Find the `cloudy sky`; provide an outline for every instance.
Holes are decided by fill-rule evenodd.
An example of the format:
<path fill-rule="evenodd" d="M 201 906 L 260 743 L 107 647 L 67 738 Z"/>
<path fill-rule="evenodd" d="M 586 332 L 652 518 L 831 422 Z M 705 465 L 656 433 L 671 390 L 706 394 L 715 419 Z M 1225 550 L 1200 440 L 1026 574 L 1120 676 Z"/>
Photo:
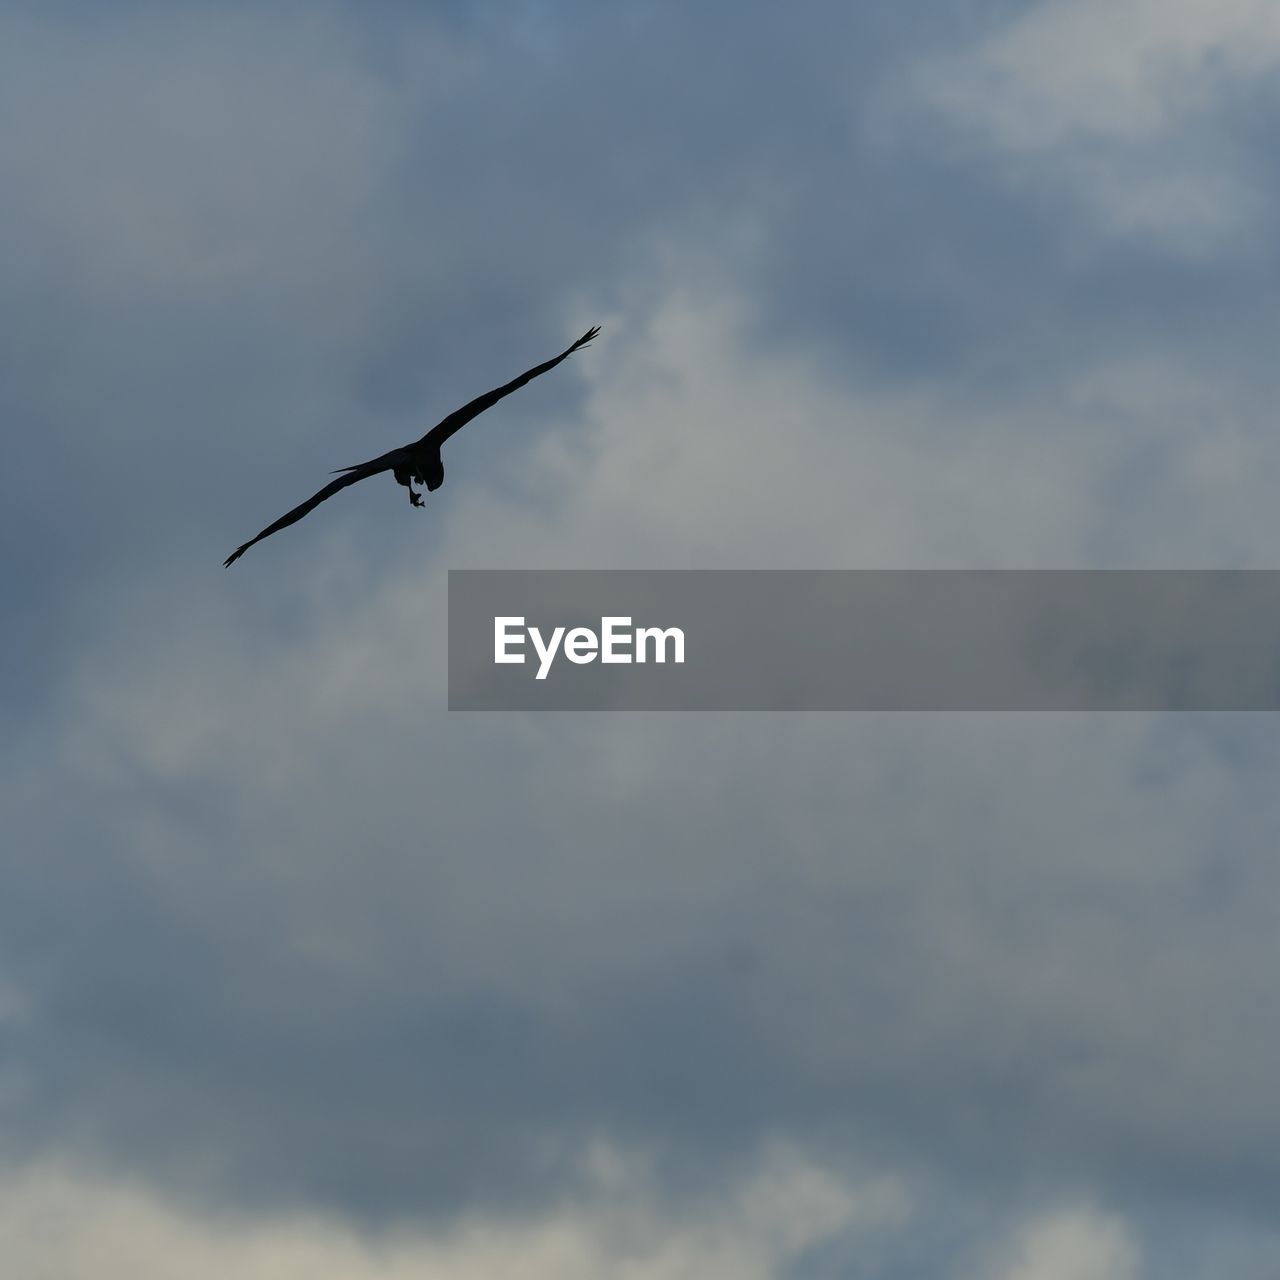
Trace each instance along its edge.
<path fill-rule="evenodd" d="M 1275 567 L 1280 17 L 1271 0 L 1007 0 L 711 5 L 505 2 L 0 3 L 0 408 L 5 426 L 0 929 L 0 1255 L 8 1273 L 72 1280 L 710 1278 L 1089 1280 L 1274 1276 L 1280 1249 L 1278 726 L 1260 715 L 450 715 L 445 708 L 445 571 L 462 567 Z M 344 466 L 412 438 L 461 402 L 556 352 L 594 322 L 601 339 L 449 443 L 447 484 L 417 513 L 389 478 L 357 486 L 224 572 L 224 555 Z"/>

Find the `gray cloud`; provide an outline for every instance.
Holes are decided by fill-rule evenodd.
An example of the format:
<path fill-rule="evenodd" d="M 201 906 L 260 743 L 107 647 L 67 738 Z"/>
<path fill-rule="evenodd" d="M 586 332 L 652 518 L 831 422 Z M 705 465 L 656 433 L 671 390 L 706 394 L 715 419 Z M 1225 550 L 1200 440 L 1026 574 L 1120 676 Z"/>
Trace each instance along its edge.
<path fill-rule="evenodd" d="M 836 1229 L 763 1251 L 768 1273 L 933 1275 L 966 1258 L 975 1274 L 1038 1276 L 1073 1248 L 1125 1275 L 1161 1267 L 1168 1239 L 1189 1243 L 1210 1275 L 1274 1248 L 1274 859 L 1276 739 L 1269 722 L 1214 719 L 451 717 L 444 712 L 444 569 L 473 565 L 1267 565 L 1275 534 L 1268 318 L 1276 260 L 1257 234 L 1274 197 L 1241 96 L 1257 92 L 1252 69 L 1232 67 L 1210 106 L 1127 145 L 1157 173 L 1228 144 L 1254 201 L 1238 236 L 1187 242 L 1135 234 L 1064 194 L 1056 159 L 1113 164 L 1115 139 L 1054 138 L 1018 153 L 913 88 L 943 53 L 975 58 L 1026 6 L 741 9 L 731 22 L 660 5 L 632 8 L 345 6 L 0 10 L 0 305 L 6 627 L 5 854 L 0 913 L 0 1118 L 15 1179 L 54 1160 L 90 1169 L 86 1204 L 133 1180 L 196 1214 L 317 1212 L 420 1229 L 592 1203 L 582 1154 L 599 1140 L 652 1167 L 653 1210 L 721 1224 L 772 1139 L 854 1187 L 869 1168 L 903 1183 L 913 1225 L 873 1247 Z M 449 481 L 424 515 L 377 482 L 353 491 L 223 574 L 222 555 L 338 467 L 400 440 L 597 320 L 601 342 L 450 444 Z"/>

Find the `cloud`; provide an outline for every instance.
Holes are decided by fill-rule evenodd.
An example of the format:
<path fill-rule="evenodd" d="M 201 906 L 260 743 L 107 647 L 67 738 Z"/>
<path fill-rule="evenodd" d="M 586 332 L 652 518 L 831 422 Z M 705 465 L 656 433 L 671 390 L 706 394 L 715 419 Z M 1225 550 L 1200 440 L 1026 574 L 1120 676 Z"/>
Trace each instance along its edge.
<path fill-rule="evenodd" d="M 231 1270 L 295 1247 L 323 1275 L 316 1239 L 353 1270 L 492 1259 L 465 1231 L 478 1221 L 504 1259 L 525 1251 L 605 1270 L 629 1258 L 613 1233 L 618 1201 L 640 1203 L 644 1267 L 745 1263 L 744 1232 L 762 1265 L 846 1275 L 867 1240 L 842 1216 L 872 1170 L 911 1169 L 911 1229 L 887 1236 L 879 1269 L 937 1274 L 987 1241 L 1014 1241 L 996 1267 L 1125 1257 L 1105 1216 L 1036 1218 L 1020 1188 L 1125 1207 L 1120 1233 L 1149 1253 L 1179 1223 L 1217 1275 L 1222 1221 L 1270 1249 L 1277 1150 L 1267 976 L 1275 972 L 1275 736 L 1266 721 L 1053 718 L 455 717 L 444 713 L 446 569 L 467 566 L 1268 566 L 1275 543 L 1275 263 L 1263 238 L 1219 234 L 1275 201 L 1254 158 L 1271 113 L 1239 110 L 1272 46 L 1250 9 L 1195 10 L 1172 36 L 1145 6 L 1121 6 L 1105 56 L 1091 51 L 1087 7 L 1044 6 L 979 30 L 953 6 L 744 6 L 731 24 L 667 4 L 612 10 L 286 3 L 250 9 L 125 7 L 109 24 L 70 4 L 38 20 L 2 10 L 3 175 L 0 390 L 9 433 L 0 517 L 6 587 L 5 892 L 0 897 L 0 1117 L 15 1173 L 13 1205 L 80 1197 L 95 1232 L 131 1218 Z M 380 451 L 600 321 L 599 343 L 450 442 L 447 485 L 418 513 L 391 482 L 358 486 L 223 573 L 224 554 L 343 465 Z M 948 124 L 910 75 L 948 48 L 947 82 L 977 88 Z M 779 1136 L 805 1156 L 761 1193 L 760 1152 Z M 615 1198 L 581 1158 L 598 1141 L 630 1168 Z M 899 82 L 917 95 L 900 114 L 875 115 Z M 1082 175 L 1105 194 L 1063 198 Z"/>
<path fill-rule="evenodd" d="M 1008 1259 L 991 1270 L 992 1280 L 1135 1280 L 1140 1274 L 1140 1252 L 1126 1223 L 1118 1217 L 1091 1210 L 1078 1209 L 1048 1213 L 1022 1225 L 1008 1248 Z"/>
<path fill-rule="evenodd" d="M 1187 114 L 1205 108 L 1225 79 L 1263 76 L 1280 62 L 1280 25 L 1273 7 L 1262 0 L 1119 0 L 1045 0 L 1024 9 L 955 62 L 937 89 L 938 101 L 989 127 L 1005 146 L 1036 149 L 1078 133 L 1139 143 L 1177 125 Z"/>
<path fill-rule="evenodd" d="M 444 573 L 446 565 L 681 563 L 997 563 L 1086 559 L 1093 531 L 1082 514 L 1104 468 L 1081 446 L 1091 417 L 1143 425 L 1182 410 L 1163 369 L 1108 367 L 1083 380 L 1058 432 L 1019 439 L 1017 416 L 964 419 L 925 392 L 853 396 L 797 357 L 744 354 L 745 303 L 676 291 L 571 367 L 586 382 L 581 421 L 547 433 L 496 492 L 459 471 L 446 518 L 429 525 L 400 501 L 404 545 L 371 567 L 361 523 L 383 521 L 385 496 L 265 544 L 244 585 L 156 576 L 100 617 L 61 699 L 46 754 L 13 775 L 4 799 L 27 852 L 10 878 L 9 927 L 43 963 L 22 975 L 25 1032 L 9 1123 L 22 1149 L 69 1150 L 237 1204 L 308 1199 L 366 1221 L 546 1201 L 574 1175 L 563 1153 L 595 1132 L 660 1151 L 700 1186 L 721 1186 L 766 1133 L 874 1130 L 895 1152 L 954 1170 L 976 1162 L 998 1181 L 1027 1161 L 1105 1181 L 1171 1177 L 1205 1189 L 1264 1178 L 1270 1027 L 1237 1018 L 1272 965 L 1272 930 L 1247 909 L 1272 894 L 1270 744 L 1263 727 L 1159 731 L 1146 721 L 810 719 L 600 719 L 444 717 Z M 1211 546 L 1217 478 L 1181 511 L 1186 548 Z M 1214 913 L 1199 910 L 1206 882 L 1223 896 Z"/>
<path fill-rule="evenodd" d="M 809 1250 L 842 1235 L 856 1239 L 902 1226 L 909 1205 L 901 1185 L 888 1179 L 849 1183 L 791 1153 L 776 1152 L 723 1199 L 686 1212 L 655 1199 L 642 1166 L 602 1147 L 586 1154 L 591 1183 L 584 1197 L 535 1218 L 502 1218 L 479 1212 L 436 1231 L 410 1230 L 362 1236 L 341 1222 L 306 1213 L 264 1218 L 205 1211 L 168 1199 L 154 1189 L 52 1165 L 10 1172 L 0 1179 L 0 1247 L 10 1267 L 25 1275 L 56 1275 L 63 1280 L 133 1277 L 137 1280 L 211 1280 L 231 1274 L 253 1280 L 305 1274 L 320 1280 L 466 1280 L 470 1277 L 572 1280 L 609 1274 L 636 1280 L 672 1280 L 693 1275 L 753 1280 L 782 1275 Z"/>
<path fill-rule="evenodd" d="M 1221 117 L 1234 96 L 1261 91 L 1280 58 L 1280 28 L 1272 7 L 1258 0 L 1233 0 L 1225 5 L 1198 0 L 1126 0 L 1113 4 L 1084 0 L 1046 0 L 1022 10 L 962 51 L 926 57 L 909 78 L 909 94 L 947 116 L 955 128 L 982 137 L 1005 154 L 1004 171 L 1021 187 L 1032 176 L 1055 187 L 1057 196 L 1092 212 L 1115 235 L 1157 238 L 1166 250 L 1201 259 L 1230 236 L 1239 237 L 1258 228 L 1267 208 L 1256 170 L 1232 143 Z"/>

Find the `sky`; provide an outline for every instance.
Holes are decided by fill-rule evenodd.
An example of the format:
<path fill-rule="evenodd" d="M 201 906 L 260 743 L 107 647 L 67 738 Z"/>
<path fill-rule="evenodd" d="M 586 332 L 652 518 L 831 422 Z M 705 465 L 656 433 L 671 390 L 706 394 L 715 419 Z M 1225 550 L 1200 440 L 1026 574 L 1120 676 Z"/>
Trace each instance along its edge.
<path fill-rule="evenodd" d="M 446 571 L 463 568 L 1273 568 L 1278 537 L 1275 309 L 1280 290 L 1280 14 L 1267 0 L 1008 0 L 708 5 L 507 2 L 0 3 L 0 399 L 8 455 L 0 477 L 5 659 L 0 677 L 0 1257 L 14 1274 L 86 1280 L 561 1278 L 1092 1280 L 1274 1276 L 1279 1258 L 1279 725 L 1263 714 L 450 714 L 446 709 Z M 343 467 L 410 439 L 470 397 L 555 354 L 593 323 L 600 339 L 448 442 L 445 485 L 416 512 L 388 477 L 355 486 L 224 571 L 224 556 Z"/>

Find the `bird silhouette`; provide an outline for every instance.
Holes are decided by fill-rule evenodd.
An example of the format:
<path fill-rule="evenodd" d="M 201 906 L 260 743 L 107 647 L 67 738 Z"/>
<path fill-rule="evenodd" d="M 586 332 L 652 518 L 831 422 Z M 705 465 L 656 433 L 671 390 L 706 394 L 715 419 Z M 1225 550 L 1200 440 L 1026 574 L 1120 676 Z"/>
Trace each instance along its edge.
<path fill-rule="evenodd" d="M 386 471 L 392 471 L 397 483 L 407 487 L 411 504 L 416 507 L 424 506 L 421 494 L 413 488 L 414 481 L 433 492 L 443 483 L 444 471 L 440 447 L 467 423 L 505 397 L 558 365 L 572 353 L 587 346 L 600 330 L 596 325 L 558 356 L 532 368 L 508 383 L 483 394 L 444 418 L 420 439 L 360 464 L 339 469 L 337 478 L 236 549 L 223 563 L 228 568 L 253 545 L 301 519 L 323 502 L 354 483 Z"/>

